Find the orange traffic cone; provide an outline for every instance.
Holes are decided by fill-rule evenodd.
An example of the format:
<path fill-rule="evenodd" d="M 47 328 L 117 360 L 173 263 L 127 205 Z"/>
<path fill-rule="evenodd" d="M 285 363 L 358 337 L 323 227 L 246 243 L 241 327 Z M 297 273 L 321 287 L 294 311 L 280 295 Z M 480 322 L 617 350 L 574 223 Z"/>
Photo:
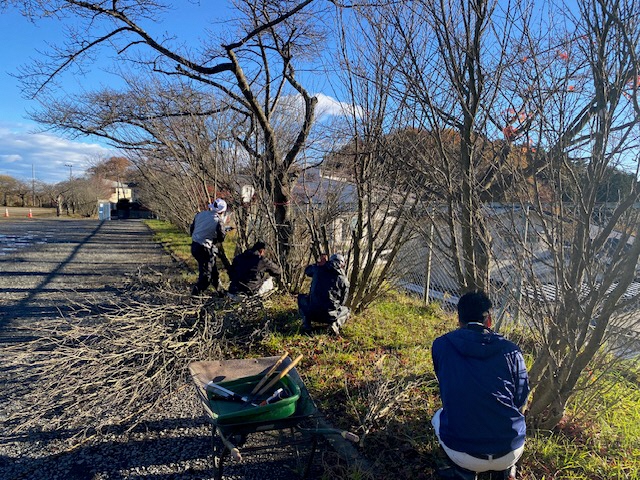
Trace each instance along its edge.
<path fill-rule="evenodd" d="M 4 216 L 7 217 L 9 217 L 9 213 L 8 208 L 5 208 L 5 212 Z"/>
<path fill-rule="evenodd" d="M 32 209 L 29 209 L 28 218 L 33 218 L 32 211 Z"/>

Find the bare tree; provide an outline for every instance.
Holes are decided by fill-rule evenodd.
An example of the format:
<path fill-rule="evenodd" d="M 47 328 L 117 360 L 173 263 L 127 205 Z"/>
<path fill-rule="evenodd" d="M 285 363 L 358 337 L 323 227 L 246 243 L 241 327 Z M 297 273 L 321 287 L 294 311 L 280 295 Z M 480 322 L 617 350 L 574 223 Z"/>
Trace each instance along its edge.
<path fill-rule="evenodd" d="M 394 32 L 386 48 L 394 57 L 403 80 L 398 89 L 398 95 L 406 95 L 414 111 L 412 125 L 429 132 L 431 149 L 437 153 L 437 162 L 430 161 L 422 170 L 430 170 L 428 177 L 438 183 L 429 186 L 431 191 L 437 190 L 442 208 L 430 209 L 432 215 L 445 212 L 431 221 L 446 224 L 447 230 L 438 243 L 446 247 L 443 252 L 450 260 L 461 290 L 479 287 L 488 290 L 491 285 L 489 280 L 491 249 L 491 236 L 482 207 L 499 174 L 501 162 L 509 153 L 508 145 L 503 149 L 491 149 L 491 138 L 500 132 L 492 111 L 501 99 L 502 78 L 507 61 L 507 45 L 515 40 L 514 27 L 521 13 L 517 4 L 501 5 L 494 1 L 476 0 L 468 2 L 434 1 L 413 1 L 411 7 L 395 6 L 384 10 L 384 17 Z"/>
<path fill-rule="evenodd" d="M 48 101 L 45 108 L 34 114 L 34 118 L 43 125 L 102 137 L 125 152 L 128 157 L 119 162 L 113 160 L 107 165 L 97 165 L 92 171 L 122 181 L 124 162 L 129 163 L 137 169 L 138 188 L 147 205 L 155 207 L 160 215 L 186 231 L 194 213 L 203 208 L 222 191 L 233 197 L 235 191 L 230 174 L 229 157 L 225 155 L 225 147 L 232 138 L 233 123 L 217 99 L 193 88 L 190 81 L 172 82 L 155 79 L 126 76 L 127 91 L 103 90 L 86 94 L 71 101 L 54 99 Z M 232 204 L 233 198 L 226 197 Z"/>
<path fill-rule="evenodd" d="M 533 3 L 415 1 L 410 7 L 394 5 L 381 11 L 393 29 L 387 51 L 392 53 L 405 80 L 398 89 L 398 99 L 405 94 L 415 105 L 414 121 L 428 138 L 410 164 L 419 180 L 431 180 L 423 198 L 433 201 L 440 194 L 440 208 L 425 209 L 434 223 L 440 214 L 449 231 L 440 235 L 440 243 L 446 247 L 462 289 L 492 286 L 491 262 L 497 260 L 499 248 L 511 248 L 511 277 L 500 278 L 521 298 L 528 323 L 539 335 L 540 347 L 530 374 L 534 390 L 529 416 L 538 426 L 553 427 L 562 417 L 567 400 L 581 385 L 581 375 L 587 365 L 600 357 L 613 331 L 638 321 L 637 299 L 627 291 L 636 274 L 639 254 L 637 212 L 633 207 L 638 198 L 638 46 L 637 3 L 606 1 L 583 2 L 573 15 L 561 5 L 551 5 L 533 15 Z M 514 209 L 488 222 L 489 201 L 509 199 Z M 628 168 L 629 178 L 617 172 L 622 166 Z M 615 180 L 617 197 L 610 196 Z"/>
<path fill-rule="evenodd" d="M 8 175 L 0 175 L 0 193 L 2 196 L 2 203 L 5 207 L 8 206 L 12 206 L 12 197 L 14 197 L 19 189 L 20 181 Z"/>
<path fill-rule="evenodd" d="M 341 120 L 326 126 L 335 146 L 325 158 L 322 168 L 321 195 L 326 201 L 312 210 L 311 234 L 316 251 L 327 250 L 330 246 L 346 253 L 351 287 L 348 303 L 357 311 L 363 309 L 382 291 L 386 281 L 399 278 L 395 257 L 411 233 L 408 214 L 416 203 L 412 189 L 397 188 L 406 170 L 398 159 L 406 155 L 405 144 L 394 131 L 402 119 L 406 105 L 392 97 L 394 83 L 397 79 L 396 71 L 384 47 L 383 28 L 375 11 L 366 7 L 344 11 L 337 18 L 340 40 L 340 68 L 337 77 L 341 84 L 335 86 L 345 92 L 348 97 Z"/>
<path fill-rule="evenodd" d="M 544 245 L 548 256 L 524 255 L 526 283 L 530 289 L 525 299 L 528 316 L 539 335 L 541 345 L 530 373 L 534 388 L 529 413 L 535 423 L 544 428 L 554 427 L 563 416 L 568 399 L 582 384 L 582 373 L 588 365 L 604 359 L 603 346 L 613 343 L 616 333 L 631 332 L 639 326 L 640 300 L 627 290 L 638 273 L 640 221 L 638 210 L 634 207 L 640 196 L 640 186 L 637 182 L 639 169 L 640 113 L 637 94 L 639 73 L 640 7 L 635 1 L 583 1 L 575 13 L 554 12 L 561 20 L 560 43 L 538 51 L 532 64 L 536 72 L 527 94 L 534 99 L 535 114 L 531 134 L 536 146 L 529 149 L 530 165 L 544 166 L 528 199 L 530 221 L 536 211 L 538 224 L 534 233 Z M 616 196 L 602 194 L 614 184 Z M 615 181 L 626 176 L 617 170 L 626 168 L 628 181 Z M 547 190 L 541 191 L 542 179 Z"/>
<path fill-rule="evenodd" d="M 121 61 L 136 60 L 134 64 L 146 71 L 188 78 L 227 97 L 227 102 L 245 121 L 245 127 L 238 130 L 236 139 L 261 167 L 262 187 L 269 197 L 269 207 L 273 214 L 278 254 L 283 264 L 287 266 L 292 234 L 290 211 L 292 183 L 295 178 L 295 163 L 311 131 L 317 100 L 305 89 L 296 76 L 295 61 L 309 59 L 322 40 L 318 19 L 322 12 L 312 8 L 315 3 L 311 0 L 297 1 L 237 1 L 237 11 L 242 17 L 237 41 L 225 42 L 218 48 L 211 44 L 203 44 L 199 53 L 193 53 L 170 39 L 156 38 L 143 26 L 168 7 L 164 2 L 141 0 L 108 3 L 66 0 L 17 2 L 28 15 L 58 15 L 61 19 L 72 17 L 82 25 L 68 37 L 68 44 L 55 52 L 48 62 L 34 65 L 23 78 L 37 93 L 50 84 L 60 73 L 100 48 L 113 49 Z M 289 96 L 303 99 L 297 104 L 302 113 L 292 145 L 283 141 L 273 123 L 274 113 Z"/>
<path fill-rule="evenodd" d="M 481 195 L 491 181 L 480 168 L 483 158 L 483 146 L 486 137 L 478 132 L 485 132 L 490 125 L 490 109 L 497 96 L 504 56 L 502 45 L 509 32 L 491 20 L 497 5 L 492 1 L 479 0 L 470 2 L 443 2 L 415 1 L 410 9 L 399 7 L 387 10 L 386 15 L 395 27 L 396 35 L 388 46 L 399 64 L 404 80 L 403 88 L 413 103 L 417 124 L 434 135 L 436 148 L 442 160 L 437 173 L 442 175 L 450 236 L 448 254 L 454 266 L 461 289 L 489 288 L 490 234 L 481 210 Z M 451 130 L 457 133 L 457 148 L 451 150 Z M 511 20 L 509 11 L 503 13 Z"/>

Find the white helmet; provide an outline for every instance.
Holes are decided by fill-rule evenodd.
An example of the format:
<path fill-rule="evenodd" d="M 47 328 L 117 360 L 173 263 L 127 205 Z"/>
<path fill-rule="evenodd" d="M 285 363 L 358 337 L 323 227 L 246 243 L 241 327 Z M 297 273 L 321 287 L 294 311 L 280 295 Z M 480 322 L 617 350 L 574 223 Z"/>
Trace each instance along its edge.
<path fill-rule="evenodd" d="M 227 202 L 222 199 L 219 198 L 209 205 L 209 209 L 215 212 L 220 214 L 225 212 L 227 209 Z"/>

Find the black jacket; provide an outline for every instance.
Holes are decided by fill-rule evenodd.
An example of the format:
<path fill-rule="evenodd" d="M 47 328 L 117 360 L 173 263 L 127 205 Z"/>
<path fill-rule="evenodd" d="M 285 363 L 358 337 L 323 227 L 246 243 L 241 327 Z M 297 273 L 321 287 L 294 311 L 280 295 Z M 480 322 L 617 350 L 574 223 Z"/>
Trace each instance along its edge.
<path fill-rule="evenodd" d="M 330 261 L 322 265 L 308 265 L 305 270 L 305 275 L 312 277 L 312 280 L 309 295 L 309 301 L 311 308 L 328 312 L 334 311 L 344 305 L 348 294 L 349 284 L 345 273 L 337 261 Z"/>
<path fill-rule="evenodd" d="M 231 276 L 230 293 L 246 293 L 253 294 L 257 292 L 262 284 L 266 279 L 266 272 L 272 276 L 281 276 L 281 271 L 280 267 L 270 260 L 261 255 L 256 251 L 249 249 L 235 257 L 232 263 Z"/>

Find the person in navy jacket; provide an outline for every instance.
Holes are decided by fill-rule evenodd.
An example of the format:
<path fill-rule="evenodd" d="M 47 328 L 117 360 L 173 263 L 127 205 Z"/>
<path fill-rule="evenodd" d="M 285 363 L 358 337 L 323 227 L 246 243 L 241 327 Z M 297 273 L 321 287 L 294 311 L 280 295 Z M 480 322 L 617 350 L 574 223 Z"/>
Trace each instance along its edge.
<path fill-rule="evenodd" d="M 526 403 L 529 392 L 528 375 L 522 353 L 518 346 L 491 330 L 491 302 L 484 292 L 476 290 L 463 294 L 457 305 L 459 328 L 436 339 L 432 346 L 432 355 L 443 407 L 434 414 L 432 422 L 440 444 L 451 461 L 464 470 L 456 469 L 461 474 L 450 478 L 476 478 L 472 472 L 503 471 L 505 479 L 515 479 L 515 464 L 523 453 L 526 433 L 525 419 L 522 410 Z"/>
<path fill-rule="evenodd" d="M 345 304 L 347 300 L 350 286 L 345 273 L 345 259 L 342 254 L 336 253 L 327 260 L 326 255 L 321 255 L 316 264 L 307 266 L 304 274 L 312 278 L 309 294 L 298 294 L 298 301 L 299 312 L 302 318 L 302 332 L 310 333 L 312 322 L 316 322 L 328 324 L 335 335 L 339 335 L 340 329 L 350 316 L 350 310 Z"/>

